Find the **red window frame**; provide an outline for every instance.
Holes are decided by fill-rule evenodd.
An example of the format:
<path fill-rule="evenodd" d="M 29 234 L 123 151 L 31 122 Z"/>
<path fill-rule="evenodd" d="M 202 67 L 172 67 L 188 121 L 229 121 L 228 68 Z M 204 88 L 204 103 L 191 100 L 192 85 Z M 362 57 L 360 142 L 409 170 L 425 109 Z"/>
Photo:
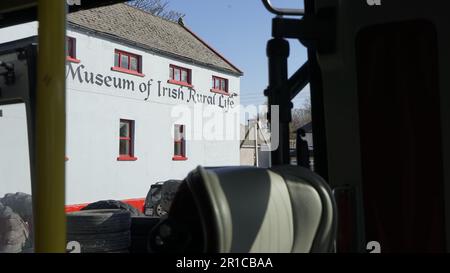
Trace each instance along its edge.
<path fill-rule="evenodd" d="M 172 158 L 172 160 L 177 161 L 183 161 L 188 159 L 186 156 L 186 149 L 185 130 L 186 126 L 181 124 L 175 124 L 174 127 L 174 154 Z M 180 153 L 177 154 L 177 145 L 180 145 Z M 177 131 L 178 128 L 178 133 Z"/>
<path fill-rule="evenodd" d="M 193 88 L 192 81 L 192 70 L 187 68 L 182 67 L 175 65 L 170 64 L 169 67 L 169 78 L 168 83 L 170 83 L 184 86 Z M 182 78 L 182 73 L 183 71 L 186 72 L 187 76 L 187 81 L 183 81 Z M 175 79 L 175 71 L 179 71 L 179 79 Z"/>
<path fill-rule="evenodd" d="M 78 63 L 81 61 L 76 58 L 76 39 L 72 37 L 67 36 L 66 39 L 66 60 L 71 62 Z"/>
<path fill-rule="evenodd" d="M 212 76 L 212 85 L 211 92 L 218 93 L 226 95 L 229 95 L 229 83 L 228 79 L 216 76 Z M 216 85 L 216 80 L 220 81 L 218 85 Z M 222 87 L 222 83 L 224 83 L 224 88 Z"/>
<path fill-rule="evenodd" d="M 134 156 L 134 128 L 135 124 L 134 120 L 120 119 L 119 128 L 119 155 L 117 158 L 118 161 L 134 161 L 138 159 Z M 123 140 L 127 141 L 129 149 L 128 150 L 128 154 L 122 154 L 120 153 L 120 149 L 121 141 L 124 141 Z M 129 130 L 127 136 L 121 136 L 120 131 L 120 127 L 122 123 L 126 123 L 128 124 L 128 128 Z"/>
<path fill-rule="evenodd" d="M 142 74 L 142 57 L 143 56 L 132 53 L 116 49 L 115 48 L 114 55 L 114 65 L 111 69 L 111 70 L 119 72 L 121 72 L 138 76 L 143 77 L 146 75 Z M 131 66 L 131 58 L 135 58 L 137 63 L 136 65 L 136 69 L 132 69 Z M 127 67 L 122 67 L 122 58 L 124 55 L 127 59 L 127 63 L 128 63 Z M 118 63 L 116 63 L 116 53 L 118 56 Z"/>

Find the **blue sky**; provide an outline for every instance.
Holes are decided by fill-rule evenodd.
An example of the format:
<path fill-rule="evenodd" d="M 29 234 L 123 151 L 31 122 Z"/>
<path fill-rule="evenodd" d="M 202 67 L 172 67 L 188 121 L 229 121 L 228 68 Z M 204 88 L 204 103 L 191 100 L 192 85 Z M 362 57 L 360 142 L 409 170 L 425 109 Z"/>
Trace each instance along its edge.
<path fill-rule="evenodd" d="M 271 20 L 274 16 L 266 10 L 260 0 L 169 0 L 169 8 L 185 14 L 184 23 L 210 45 L 243 71 L 244 75 L 241 79 L 241 103 L 245 105 L 252 104 L 260 104 L 264 102 L 263 90 L 267 87 L 268 81 L 266 46 L 267 42 L 271 37 Z M 289 74 L 294 73 L 297 68 L 306 61 L 306 50 L 297 40 L 290 40 L 291 50 L 289 61 Z M 309 89 L 305 88 L 294 101 L 295 106 L 299 107 L 303 104 L 304 100 L 309 98 Z M 303 1 L 273 0 L 272 2 L 281 6 L 285 3 L 297 3 L 301 9 Z"/>

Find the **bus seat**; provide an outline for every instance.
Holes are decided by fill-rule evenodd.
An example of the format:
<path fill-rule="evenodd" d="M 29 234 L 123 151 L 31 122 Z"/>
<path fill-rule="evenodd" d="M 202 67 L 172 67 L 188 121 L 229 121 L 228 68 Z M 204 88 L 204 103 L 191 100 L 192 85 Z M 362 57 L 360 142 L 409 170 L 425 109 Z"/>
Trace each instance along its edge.
<path fill-rule="evenodd" d="M 336 233 L 336 207 L 329 187 L 321 177 L 307 169 L 295 166 L 280 166 L 269 169 L 250 167 L 224 167 L 208 168 L 198 167 L 190 173 L 180 186 L 167 216 L 150 232 L 149 247 L 152 252 L 259 253 L 292 252 L 333 252 Z"/>

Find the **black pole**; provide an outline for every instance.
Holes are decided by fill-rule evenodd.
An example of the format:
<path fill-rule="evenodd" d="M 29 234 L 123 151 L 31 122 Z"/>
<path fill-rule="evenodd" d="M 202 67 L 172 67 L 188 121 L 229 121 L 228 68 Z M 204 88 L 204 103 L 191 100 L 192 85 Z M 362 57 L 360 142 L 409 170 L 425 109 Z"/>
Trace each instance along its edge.
<path fill-rule="evenodd" d="M 281 87 L 286 86 L 288 75 L 287 60 L 289 56 L 289 43 L 285 39 L 279 38 L 272 38 L 267 45 L 267 52 L 269 67 L 269 85 L 268 89 L 269 117 L 271 116 L 271 106 L 278 105 L 279 107 L 279 118 L 278 122 L 279 126 L 279 144 L 276 150 L 272 151 L 271 155 L 272 165 L 281 165 L 290 163 L 289 148 L 289 124 L 291 121 L 291 112 L 292 104 L 290 100 L 291 95 L 288 89 Z M 275 121 L 269 118 L 273 134 L 274 123 Z"/>

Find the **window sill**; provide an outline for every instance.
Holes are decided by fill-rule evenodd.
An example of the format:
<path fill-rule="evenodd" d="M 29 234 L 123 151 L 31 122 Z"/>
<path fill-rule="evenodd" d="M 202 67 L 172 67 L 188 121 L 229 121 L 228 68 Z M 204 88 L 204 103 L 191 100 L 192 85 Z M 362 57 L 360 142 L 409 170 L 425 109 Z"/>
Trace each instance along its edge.
<path fill-rule="evenodd" d="M 185 161 L 189 158 L 182 156 L 173 156 L 172 159 L 174 161 Z"/>
<path fill-rule="evenodd" d="M 74 63 L 80 63 L 81 61 L 79 59 L 73 58 L 69 56 L 67 56 L 66 59 L 66 61 Z"/>
<path fill-rule="evenodd" d="M 222 90 L 216 89 L 210 89 L 211 92 L 220 94 L 228 96 L 230 96 L 230 93 Z"/>
<path fill-rule="evenodd" d="M 135 161 L 139 158 L 136 157 L 126 156 L 119 156 L 118 158 L 117 156 L 117 161 Z"/>
<path fill-rule="evenodd" d="M 167 82 L 169 83 L 178 85 L 183 86 L 190 88 L 193 88 L 193 85 L 190 84 L 185 82 L 181 82 L 173 80 L 168 80 Z"/>
<path fill-rule="evenodd" d="M 137 76 L 142 77 L 146 76 L 145 75 L 136 71 L 126 69 L 118 67 L 111 67 L 111 70 L 114 71 L 128 74 Z"/>

